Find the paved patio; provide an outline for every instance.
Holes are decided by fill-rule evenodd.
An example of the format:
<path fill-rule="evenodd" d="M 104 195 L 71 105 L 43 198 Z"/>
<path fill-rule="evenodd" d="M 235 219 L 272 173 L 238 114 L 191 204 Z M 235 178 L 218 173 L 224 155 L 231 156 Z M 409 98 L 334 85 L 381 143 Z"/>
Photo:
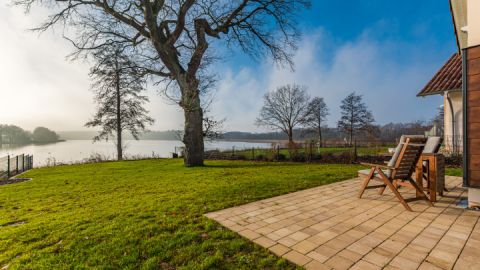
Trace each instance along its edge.
<path fill-rule="evenodd" d="M 307 269 L 439 269 L 480 269 L 480 212 L 463 210 L 456 205 L 459 200 L 466 197 L 466 190 L 461 187 L 461 177 L 446 177 L 448 191 L 432 208 L 422 201 L 410 203 L 414 212 L 408 212 L 387 189 L 384 195 L 378 195 L 376 190 L 367 190 L 362 200 L 356 197 L 360 184 L 360 179 L 355 179 L 309 189 L 211 213 L 205 215 L 232 230 L 277 254 Z M 403 188 L 402 194 L 407 197 L 415 196 L 413 191 Z"/>

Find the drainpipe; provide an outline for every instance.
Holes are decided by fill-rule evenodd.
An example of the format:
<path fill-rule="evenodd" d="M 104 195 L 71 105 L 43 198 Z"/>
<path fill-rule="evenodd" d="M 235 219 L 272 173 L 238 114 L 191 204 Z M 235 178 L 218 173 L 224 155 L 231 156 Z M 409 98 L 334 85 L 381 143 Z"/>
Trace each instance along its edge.
<path fill-rule="evenodd" d="M 446 90 L 445 95 L 446 95 L 450 110 L 452 119 L 452 147 L 453 153 L 456 153 L 457 147 L 456 148 L 455 130 L 456 123 L 455 118 L 453 106 L 453 104 L 450 96 L 450 92 Z"/>

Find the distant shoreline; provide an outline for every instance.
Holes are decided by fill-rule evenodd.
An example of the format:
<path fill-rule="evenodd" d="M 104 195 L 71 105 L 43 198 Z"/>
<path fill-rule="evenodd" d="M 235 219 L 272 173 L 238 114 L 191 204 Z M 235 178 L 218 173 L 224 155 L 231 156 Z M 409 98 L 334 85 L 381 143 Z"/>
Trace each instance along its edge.
<path fill-rule="evenodd" d="M 68 140 L 63 139 L 59 139 L 59 140 L 48 142 L 38 142 L 32 141 L 31 144 L 38 145 L 48 144 L 55 143 L 64 142 Z"/>
<path fill-rule="evenodd" d="M 59 140 L 48 142 L 37 142 L 33 141 L 29 143 L 21 144 L 12 144 L 4 143 L 0 144 L 0 148 L 7 147 L 20 147 L 32 145 L 45 145 L 58 143 L 62 142 L 66 142 L 68 140 L 63 139 L 59 139 Z"/>
<path fill-rule="evenodd" d="M 257 139 L 216 139 L 218 140 L 213 140 L 216 141 L 235 142 L 259 143 L 279 143 L 286 142 L 286 140 L 277 140 L 271 139 L 273 140 L 269 140 L 263 139 L 265 140 L 260 139 L 256 140 Z M 140 139 L 137 141 L 180 141 L 182 140 L 176 139 Z M 81 141 L 90 140 L 94 141 L 91 139 L 63 139 L 58 141 L 58 142 L 69 141 L 75 141 L 79 140 Z M 132 139 L 128 138 L 124 140 L 134 140 L 136 139 Z"/>

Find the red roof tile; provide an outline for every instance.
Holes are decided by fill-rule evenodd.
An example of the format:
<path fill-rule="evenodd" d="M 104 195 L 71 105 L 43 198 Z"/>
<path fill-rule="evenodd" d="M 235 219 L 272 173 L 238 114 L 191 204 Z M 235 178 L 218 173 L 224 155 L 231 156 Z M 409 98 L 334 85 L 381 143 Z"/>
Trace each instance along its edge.
<path fill-rule="evenodd" d="M 462 61 L 460 56 L 458 53 L 454 53 L 446 63 L 435 75 L 421 91 L 416 96 L 424 96 L 437 94 L 441 94 L 446 91 L 457 90 L 461 90 L 462 84 Z"/>

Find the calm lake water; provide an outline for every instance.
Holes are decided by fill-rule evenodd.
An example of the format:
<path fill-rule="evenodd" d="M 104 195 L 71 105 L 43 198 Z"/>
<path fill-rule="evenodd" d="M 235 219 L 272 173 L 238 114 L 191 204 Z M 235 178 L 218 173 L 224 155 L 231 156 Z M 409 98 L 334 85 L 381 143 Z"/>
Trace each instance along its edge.
<path fill-rule="evenodd" d="M 29 154 L 34 156 L 34 166 L 44 166 L 48 164 L 69 163 L 79 162 L 92 156 L 98 154 L 105 158 L 112 159 L 116 157 L 116 149 L 113 142 L 107 142 L 103 141 L 94 143 L 90 140 L 69 140 L 69 141 L 40 145 L 29 145 L 18 147 L 8 147 L 0 148 L 0 157 L 8 155 Z M 183 143 L 179 141 L 153 140 L 126 140 L 126 148 L 124 152 L 126 157 L 138 156 L 145 157 L 169 157 L 175 149 L 183 146 Z M 271 147 L 269 143 L 236 142 L 226 141 L 216 141 L 214 142 L 206 142 L 204 147 L 208 150 L 216 149 L 223 150 L 230 150 L 233 146 L 237 150 L 248 148 L 266 148 Z"/>

